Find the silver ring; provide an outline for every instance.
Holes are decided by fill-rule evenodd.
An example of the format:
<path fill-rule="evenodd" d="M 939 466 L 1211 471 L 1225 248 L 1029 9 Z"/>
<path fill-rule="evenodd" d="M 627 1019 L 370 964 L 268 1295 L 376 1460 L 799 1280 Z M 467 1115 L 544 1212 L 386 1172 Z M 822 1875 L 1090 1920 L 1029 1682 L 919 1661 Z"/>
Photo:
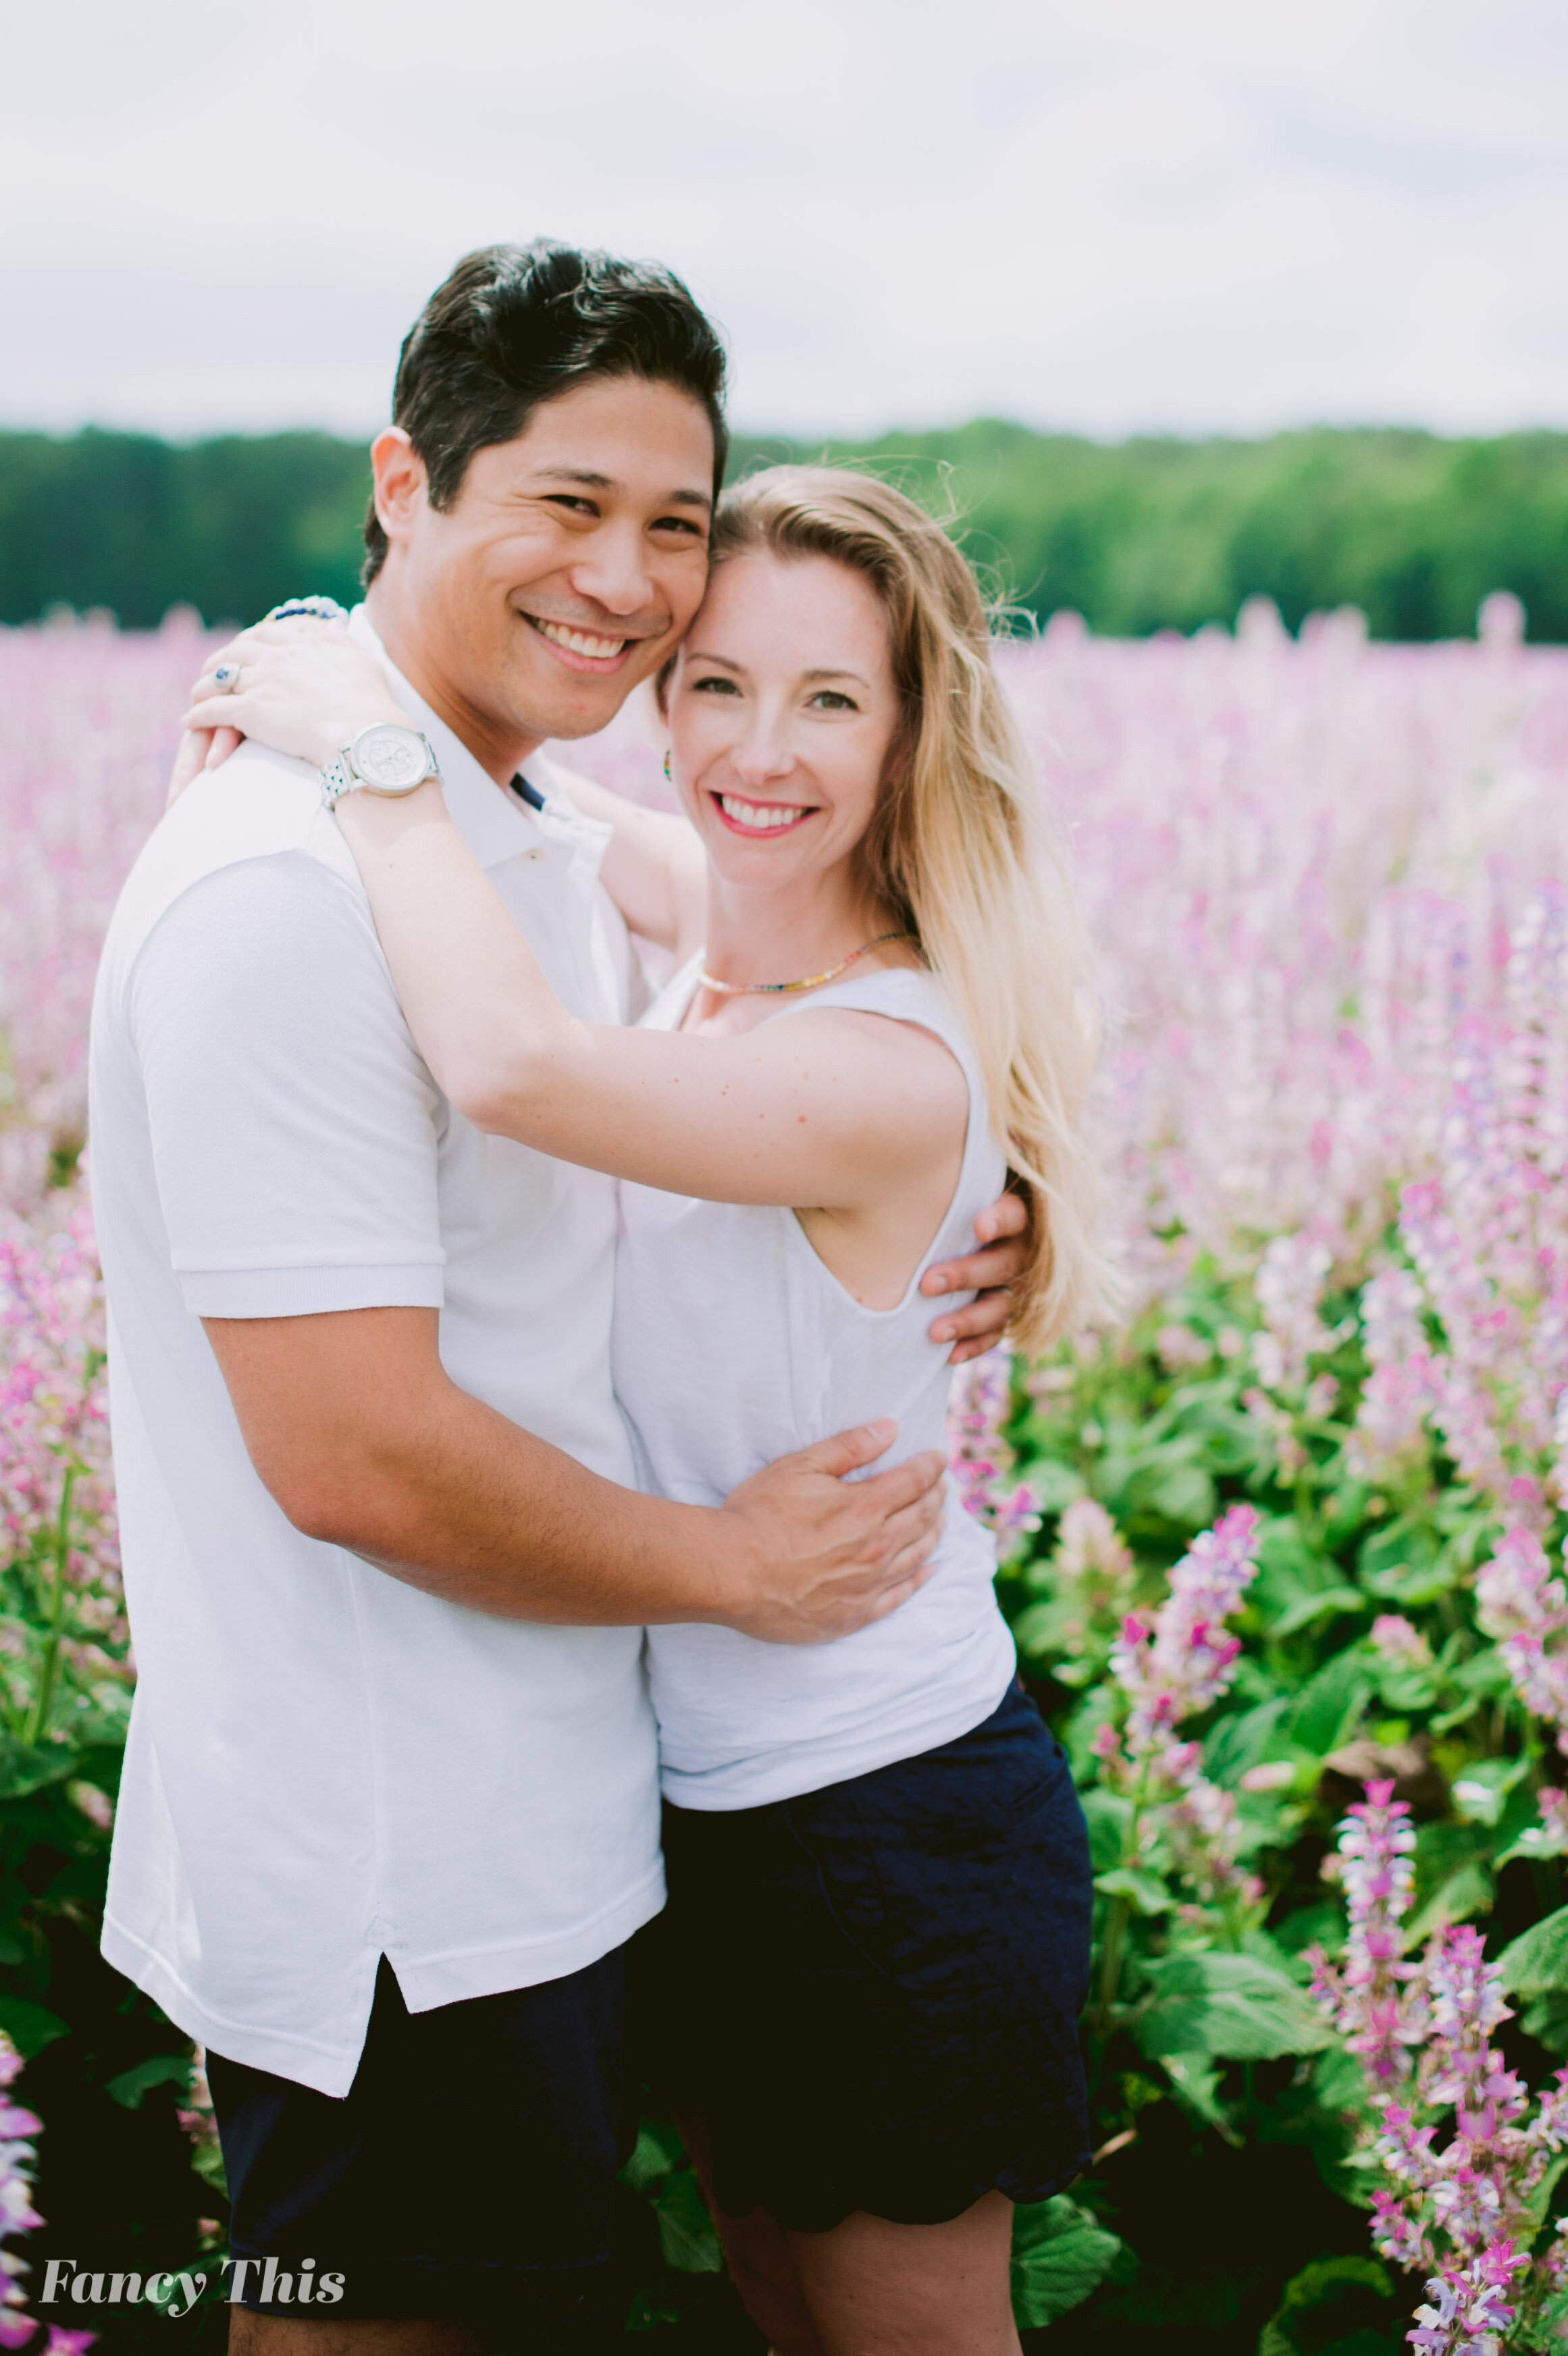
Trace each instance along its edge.
<path fill-rule="evenodd" d="M 221 693 L 233 693 L 239 690 L 241 676 L 240 667 L 232 663 L 223 663 L 215 667 L 213 676 L 216 691 Z"/>

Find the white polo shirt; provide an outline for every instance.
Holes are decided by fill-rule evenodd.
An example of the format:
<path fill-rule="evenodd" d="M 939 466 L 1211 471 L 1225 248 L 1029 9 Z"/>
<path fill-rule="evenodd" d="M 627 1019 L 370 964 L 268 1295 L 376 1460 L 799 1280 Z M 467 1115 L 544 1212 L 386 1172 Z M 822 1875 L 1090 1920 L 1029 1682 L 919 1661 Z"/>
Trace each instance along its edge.
<path fill-rule="evenodd" d="M 91 1042 L 92 1189 L 109 1297 L 111 1407 L 129 1614 L 139 1675 L 113 1845 L 102 1952 L 188 2032 L 221 2053 L 340 2096 L 352 2083 L 383 1952 L 414 2011 L 569 1975 L 624 1941 L 661 1906 L 656 1743 L 637 1629 L 551 1627 L 499 1619 L 437 1599 L 293 1529 L 252 1470 L 200 1317 L 275 1317 L 390 1304 L 438 1307 L 442 1361 L 456 1384 L 600 1473 L 632 1485 L 630 1453 L 608 1372 L 616 1212 L 613 1182 L 473 1130 L 439 1095 L 404 1023 L 353 862 L 307 766 L 247 744 L 220 773 L 194 784 L 157 829 L 128 880 L 110 927 L 97 988 Z M 503 791 L 393 671 L 402 700 L 435 744 L 453 815 L 567 1005 L 593 1021 L 625 1020 L 632 962 L 626 934 L 596 881 L 607 830 L 548 795 L 548 769 L 530 764 L 542 812 Z M 355 634 L 381 652 L 361 608 Z"/>

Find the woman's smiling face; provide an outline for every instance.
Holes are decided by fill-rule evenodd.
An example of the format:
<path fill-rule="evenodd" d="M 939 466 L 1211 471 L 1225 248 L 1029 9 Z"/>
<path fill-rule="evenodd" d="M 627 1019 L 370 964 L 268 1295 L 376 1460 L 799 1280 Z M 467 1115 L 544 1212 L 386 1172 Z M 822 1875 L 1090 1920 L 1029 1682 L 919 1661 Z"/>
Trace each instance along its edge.
<path fill-rule="evenodd" d="M 719 563 L 678 660 L 668 694 L 673 770 L 682 802 L 720 875 L 736 886 L 769 888 L 830 869 L 848 855 L 870 822 L 899 714 L 885 612 L 866 577 L 828 556 L 787 557 L 750 551 Z"/>

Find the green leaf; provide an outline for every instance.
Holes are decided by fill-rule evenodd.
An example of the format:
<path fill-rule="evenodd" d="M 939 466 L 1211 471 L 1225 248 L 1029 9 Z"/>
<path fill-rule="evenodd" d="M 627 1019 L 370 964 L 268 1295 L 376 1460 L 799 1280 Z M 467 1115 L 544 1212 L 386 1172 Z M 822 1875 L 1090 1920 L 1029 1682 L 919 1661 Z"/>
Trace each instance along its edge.
<path fill-rule="evenodd" d="M 1355 1730 L 1372 1689 L 1365 1666 L 1353 1650 L 1336 1655 L 1308 1680 L 1296 1696 L 1283 1725 L 1292 1741 L 1320 1760 L 1340 1748 Z"/>
<path fill-rule="evenodd" d="M 1403 2307 L 1388 2313 L 1394 2286 L 1386 2270 L 1371 2257 L 1346 2254 L 1313 2262 L 1287 2284 L 1277 2312 L 1263 2328 L 1257 2356 L 1385 2356 L 1402 2350 Z"/>
<path fill-rule="evenodd" d="M 107 2082 L 106 2090 L 115 2101 L 129 2109 L 139 2109 L 145 2094 L 153 2087 L 166 2083 L 173 2083 L 184 2090 L 188 2088 L 191 2065 L 189 2053 L 158 2055 L 145 2060 Z"/>
<path fill-rule="evenodd" d="M 1314 2064 L 1313 2078 L 1315 2095 L 1320 2108 L 1330 2115 L 1353 2114 L 1359 2115 L 1367 2110 L 1369 2096 L 1367 2075 L 1358 2057 L 1337 2044 L 1323 2052 Z"/>
<path fill-rule="evenodd" d="M 666 2264 L 677 2271 L 688 2273 L 720 2273 L 724 2267 L 718 2241 L 695 2172 L 687 2168 L 675 2173 L 653 2202 L 660 2247 Z"/>
<path fill-rule="evenodd" d="M 1437 1536 L 1426 1523 L 1404 1518 L 1373 1531 L 1361 1545 L 1357 1574 L 1374 1595 L 1390 1602 L 1418 1604 L 1429 1601 L 1455 1583 L 1460 1567 L 1442 1561 Z"/>
<path fill-rule="evenodd" d="M 1087 1493 L 1087 1483 L 1076 1470 L 1051 1457 L 1031 1460 L 1026 1468 L 1027 1476 L 1047 1514 L 1060 1516 L 1069 1505 Z"/>
<path fill-rule="evenodd" d="M 17 1798 L 74 1777 L 80 1772 L 81 1758 L 76 1746 L 63 1743 L 42 1750 L 27 1745 L 9 1733 L 0 1730 L 0 1799 Z"/>
<path fill-rule="evenodd" d="M 1164 2056 L 1164 2068 L 1172 2089 L 1181 2105 L 1203 2124 L 1214 2127 L 1230 2146 L 1238 2148 L 1242 2141 L 1219 2101 L 1219 2070 L 1200 2054 L 1177 2054 Z"/>
<path fill-rule="evenodd" d="M 1534 2318 L 1537 2334 L 1536 2346 L 1547 2348 L 1556 2348 L 1568 2335 L 1568 2288 L 1548 2297 L 1537 2310 Z"/>
<path fill-rule="evenodd" d="M 1561 1856 L 1563 1852 L 1563 1843 L 1553 1831 L 1540 1824 L 1526 1824 L 1510 1842 L 1495 1856 L 1494 1864 L 1498 1870 L 1517 1858 L 1542 1861 Z"/>
<path fill-rule="evenodd" d="M 1563 1907 L 1534 1924 L 1507 1946 L 1498 1958 L 1504 1991 L 1531 1997 L 1568 1988 L 1568 1907 Z"/>
<path fill-rule="evenodd" d="M 1550 2051 L 1562 2055 L 1568 2054 L 1568 1989 L 1557 1989 L 1531 1998 L 1526 2003 L 1521 2018 L 1521 2026 L 1526 2033 Z"/>
<path fill-rule="evenodd" d="M 1347 1918 L 1342 1901 L 1324 1897 L 1298 1909 L 1275 1924 L 1274 1937 L 1287 1956 L 1300 1959 L 1308 1946 L 1320 1944 L 1332 1954 L 1344 1944 Z"/>
<path fill-rule="evenodd" d="M 680 2309 L 656 2292 L 642 2288 L 634 2292 L 623 2326 L 626 2334 L 644 2332 L 682 2320 Z"/>
<path fill-rule="evenodd" d="M 1532 2195 L 1526 2213 L 1529 2221 L 1530 2231 L 1526 2240 L 1532 2240 L 1546 2222 L 1552 2207 L 1552 2195 L 1568 2162 L 1568 2153 L 1560 2153 L 1552 2159 L 1539 2186 Z"/>
<path fill-rule="evenodd" d="M 1304 1992 L 1280 1970 L 1251 1955 L 1212 1952 L 1168 1955 L 1143 1965 L 1155 1995 L 1134 2021 L 1134 2032 L 1144 2051 L 1153 2056 L 1200 2053 L 1236 2059 L 1264 2059 L 1318 2051 L 1332 2042 L 1331 2033 Z"/>
<path fill-rule="evenodd" d="M 1176 1466 L 1149 1486 L 1143 1503 L 1163 1518 L 1180 1526 L 1201 1528 L 1214 1520 L 1218 1503 L 1213 1479 L 1204 1465 L 1194 1462 Z"/>
<path fill-rule="evenodd" d="M 1063 2194 L 1047 2201 L 1020 2206 L 1014 2211 L 1011 2279 L 1015 2320 L 1021 2329 L 1048 2325 L 1086 2300 L 1108 2274 L 1123 2247 L 1119 2237 L 1101 2227 L 1090 2213 Z"/>
<path fill-rule="evenodd" d="M 1095 1876 L 1094 1887 L 1104 1895 L 1126 1897 L 1135 1912 L 1142 1916 L 1155 1916 L 1169 1911 L 1175 1901 L 1157 1875 L 1145 1869 L 1122 1866 Z"/>
<path fill-rule="evenodd" d="M 1528 1772 L 1530 1762 L 1524 1757 L 1513 1760 L 1486 1760 L 1470 1762 L 1450 1786 L 1455 1812 L 1465 1820 L 1495 1828 L 1501 1819 L 1508 1798 Z M 1527 1815 L 1533 1815 L 1533 1806 L 1527 1805 Z"/>
<path fill-rule="evenodd" d="M 684 2147 L 672 2121 L 645 2117 L 639 2121 L 639 2135 L 632 2156 L 621 2172 L 623 2180 L 635 2190 L 645 2190 L 659 2179 L 677 2169 L 684 2156 Z"/>
<path fill-rule="evenodd" d="M 1276 1695 L 1247 1710 L 1222 1719 L 1208 1737 L 1204 1748 L 1205 1771 L 1213 1781 L 1228 1788 L 1235 1785 L 1247 1768 L 1258 1763 L 1289 1706 L 1288 1697 Z"/>
<path fill-rule="evenodd" d="M 1369 1599 L 1359 1590 L 1347 1585 L 1337 1585 L 1317 1593 L 1301 1596 L 1271 1622 L 1270 1634 L 1282 1637 L 1344 1614 L 1365 1612 L 1369 1607 Z"/>
<path fill-rule="evenodd" d="M 1096 1870 L 1109 1870 L 1118 1865 L 1123 1853 L 1126 1828 L 1132 1818 L 1131 1801 L 1099 1787 L 1091 1787 L 1080 1795 L 1088 1829 L 1091 1859 Z"/>
<path fill-rule="evenodd" d="M 1420 1909 L 1405 1934 L 1408 1946 L 1419 1945 L 1438 1926 L 1464 1922 L 1469 1915 L 1490 1909 L 1494 1893 L 1492 1876 L 1479 1858 L 1466 1861 L 1437 1888 Z"/>
<path fill-rule="evenodd" d="M 1347 2253 L 1313 2262 L 1288 2282 L 1281 2299 L 1281 2311 L 1299 2310 L 1320 2306 L 1348 2286 L 1365 2287 L 1384 2299 L 1393 2295 L 1393 2284 L 1385 2266 L 1373 2257 Z"/>
<path fill-rule="evenodd" d="M 18 1997 L 0 1995 L 0 2028 L 11 2040 L 25 2062 L 32 2059 L 48 2044 L 70 2032 L 69 2025 L 43 2007 Z"/>

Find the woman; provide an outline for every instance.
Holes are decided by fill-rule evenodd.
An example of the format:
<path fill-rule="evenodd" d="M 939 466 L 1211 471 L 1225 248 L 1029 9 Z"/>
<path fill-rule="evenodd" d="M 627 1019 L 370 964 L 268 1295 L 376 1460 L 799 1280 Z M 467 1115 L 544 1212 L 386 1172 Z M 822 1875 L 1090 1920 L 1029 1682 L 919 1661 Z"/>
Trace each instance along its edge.
<path fill-rule="evenodd" d="M 337 802 L 410 1025 L 439 1086 L 477 1125 L 622 1180 L 615 1374 L 648 1482 L 677 1498 L 715 1502 L 761 1462 L 871 1413 L 897 1416 L 903 1451 L 940 1442 L 947 1371 L 925 1331 L 919 1275 L 961 1239 L 1011 1164 L 1036 1196 L 1034 1258 L 1015 1294 L 1015 1331 L 1026 1346 L 1063 1329 L 1090 1292 L 1089 1173 L 1078 1121 L 1091 1058 L 1079 937 L 1059 873 L 1036 838 L 1024 761 L 992 670 L 983 606 L 963 558 L 910 500 L 871 477 L 783 467 L 752 477 L 719 510 L 706 602 L 660 685 L 672 776 L 708 864 L 700 921 L 686 836 L 589 787 L 581 798 L 617 828 L 605 878 L 634 927 L 674 948 L 682 965 L 637 1031 L 589 1026 L 566 1014 L 446 813 L 437 782 L 394 801 L 356 792 Z M 739 2287 L 779 2356 L 1016 2351 L 1007 2288 L 1012 2204 L 1059 2190 L 1089 2158 L 1076 2017 L 1087 1977 L 1090 1885 L 1083 1823 L 1063 1756 L 1017 1686 L 987 1537 L 951 1503 L 933 1576 L 900 1611 L 832 1645 L 771 1647 L 715 1625 L 653 1628 L 647 1639 L 665 1777 L 671 1903 L 660 1934 L 680 2112 Z M 287 752 L 327 764 L 354 727 L 400 716 L 381 669 L 339 631 L 270 632 L 242 641 L 241 692 L 219 697 L 208 674 L 187 726 L 234 724 Z"/>

